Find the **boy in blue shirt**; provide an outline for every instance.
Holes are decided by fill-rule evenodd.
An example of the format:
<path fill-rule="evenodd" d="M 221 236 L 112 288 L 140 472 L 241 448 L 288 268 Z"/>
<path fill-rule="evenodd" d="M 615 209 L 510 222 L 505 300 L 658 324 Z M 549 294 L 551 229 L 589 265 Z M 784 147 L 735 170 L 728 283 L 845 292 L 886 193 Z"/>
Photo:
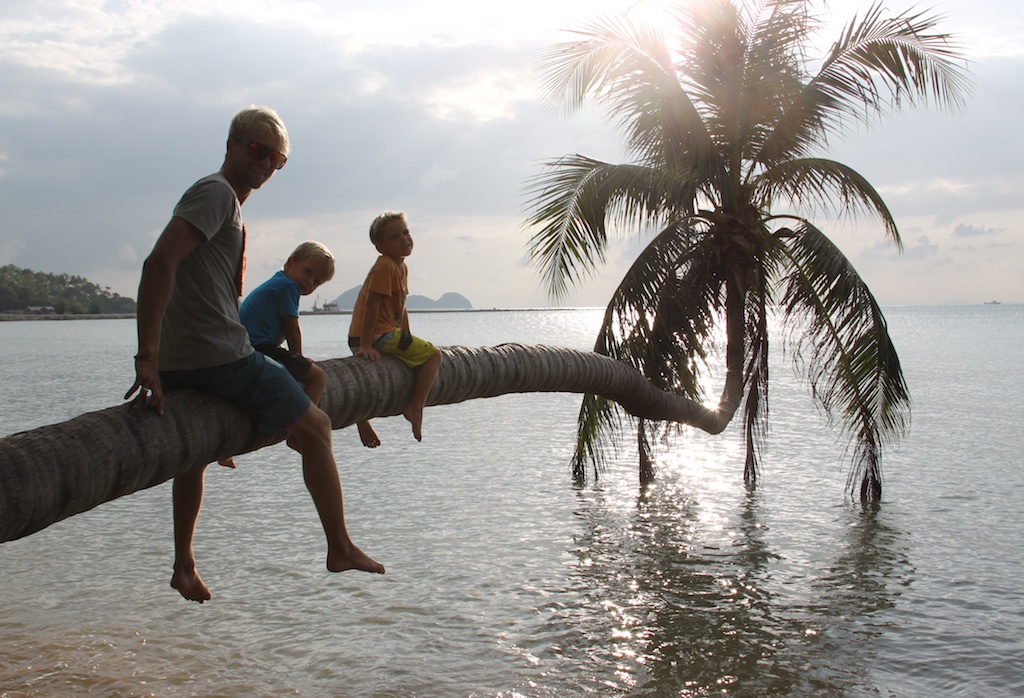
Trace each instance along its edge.
<path fill-rule="evenodd" d="M 300 244 L 287 259 L 280 271 L 248 294 L 239 309 L 240 320 L 248 332 L 251 344 L 257 350 L 283 364 L 293 376 L 303 385 L 313 404 L 317 404 L 325 386 L 326 374 L 309 359 L 302 355 L 302 340 L 299 322 L 299 297 L 309 295 L 321 285 L 334 277 L 335 258 L 323 244 L 312 240 Z M 281 345 L 286 342 L 287 348 Z"/>
<path fill-rule="evenodd" d="M 248 294 L 239 307 L 239 319 L 248 332 L 251 345 L 258 351 L 282 364 L 303 387 L 313 404 L 317 405 L 326 383 L 326 373 L 302 354 L 302 340 L 299 322 L 299 297 L 311 294 L 318 287 L 333 278 L 335 267 L 334 257 L 322 243 L 307 241 L 300 244 L 287 259 L 282 268 L 269 279 Z M 233 459 L 224 459 L 219 464 L 229 467 L 235 467 Z"/>

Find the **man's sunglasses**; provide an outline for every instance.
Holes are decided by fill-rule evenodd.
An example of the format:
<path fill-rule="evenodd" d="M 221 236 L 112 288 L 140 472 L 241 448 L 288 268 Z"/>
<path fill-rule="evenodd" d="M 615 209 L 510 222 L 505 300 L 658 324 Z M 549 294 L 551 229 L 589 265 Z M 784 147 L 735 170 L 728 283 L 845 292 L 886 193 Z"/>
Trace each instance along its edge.
<path fill-rule="evenodd" d="M 269 158 L 272 166 L 278 170 L 282 169 L 287 161 L 287 156 L 270 148 L 267 146 L 255 140 L 250 140 L 245 142 L 240 139 L 236 138 L 236 141 L 245 145 L 248 156 L 254 160 L 259 161 Z"/>

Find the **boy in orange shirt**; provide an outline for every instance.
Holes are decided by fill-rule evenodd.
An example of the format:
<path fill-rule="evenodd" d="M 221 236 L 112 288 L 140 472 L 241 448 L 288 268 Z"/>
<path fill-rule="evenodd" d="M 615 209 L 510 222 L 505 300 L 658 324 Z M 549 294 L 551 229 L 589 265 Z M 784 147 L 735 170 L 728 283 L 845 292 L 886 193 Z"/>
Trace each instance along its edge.
<path fill-rule="evenodd" d="M 434 345 L 411 334 L 405 302 L 408 295 L 408 271 L 404 258 L 412 253 L 413 243 L 404 212 L 386 211 L 376 217 L 369 228 L 370 240 L 381 254 L 371 269 L 360 291 L 353 311 L 348 342 L 354 354 L 376 362 L 383 353 L 392 354 L 417 371 L 412 399 L 403 410 L 403 416 L 411 423 L 414 436 L 420 442 L 423 412 L 428 394 L 441 364 L 442 354 Z M 368 420 L 356 424 L 362 443 L 371 449 L 381 444 Z"/>

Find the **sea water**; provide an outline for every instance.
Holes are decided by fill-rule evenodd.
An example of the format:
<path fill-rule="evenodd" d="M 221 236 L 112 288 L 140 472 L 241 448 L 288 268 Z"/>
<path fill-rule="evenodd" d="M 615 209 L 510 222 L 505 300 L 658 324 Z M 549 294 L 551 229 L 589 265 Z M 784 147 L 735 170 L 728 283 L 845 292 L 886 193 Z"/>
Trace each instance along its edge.
<path fill-rule="evenodd" d="M 1023 431 L 1024 399 L 1024 306 L 887 307 L 886 312 L 914 400 L 911 432 L 884 460 L 883 501 L 866 507 L 848 496 L 845 442 L 814 406 L 781 350 L 772 355 L 771 430 L 757 487 L 743 485 L 743 441 L 736 425 L 715 438 L 684 429 L 657 444 L 658 478 L 650 491 L 640 492 L 628 431 L 599 479 L 574 487 L 569 474 L 579 396 L 554 394 L 513 395 L 427 409 L 422 443 L 416 443 L 401 417 L 374 420 L 384 445 L 365 450 L 352 428 L 333 433 L 350 530 L 357 543 L 388 566 L 386 576 L 325 572 L 323 534 L 303 482 L 297 455 L 281 445 L 239 457 L 236 471 L 211 465 L 195 543 L 199 567 L 214 596 L 206 605 L 185 602 L 168 584 L 173 553 L 169 483 L 122 498 L 18 540 L 0 544 L 0 696 L 561 696 L 1015 696 L 1024 694 Z M 117 404 L 133 380 L 134 323 L 130 320 L 0 323 L 0 433 L 9 434 Z M 414 330 L 441 345 L 485 346 L 511 341 L 590 348 L 602 313 L 585 309 L 413 314 Z M 313 358 L 343 357 L 348 315 L 303 316 L 304 347 Z"/>

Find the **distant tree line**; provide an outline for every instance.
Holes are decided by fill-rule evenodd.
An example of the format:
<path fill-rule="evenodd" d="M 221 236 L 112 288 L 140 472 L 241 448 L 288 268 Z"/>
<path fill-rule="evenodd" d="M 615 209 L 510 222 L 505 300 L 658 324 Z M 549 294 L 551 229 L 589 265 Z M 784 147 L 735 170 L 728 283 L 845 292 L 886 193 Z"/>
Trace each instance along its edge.
<path fill-rule="evenodd" d="M 32 306 L 52 306 L 57 314 L 97 314 L 136 313 L 137 304 L 134 299 L 111 292 L 110 287 L 101 287 L 80 276 L 39 272 L 10 265 L 0 267 L 0 311 L 23 311 Z"/>

